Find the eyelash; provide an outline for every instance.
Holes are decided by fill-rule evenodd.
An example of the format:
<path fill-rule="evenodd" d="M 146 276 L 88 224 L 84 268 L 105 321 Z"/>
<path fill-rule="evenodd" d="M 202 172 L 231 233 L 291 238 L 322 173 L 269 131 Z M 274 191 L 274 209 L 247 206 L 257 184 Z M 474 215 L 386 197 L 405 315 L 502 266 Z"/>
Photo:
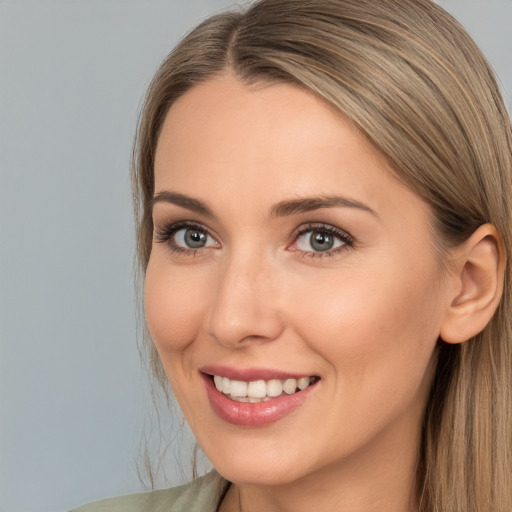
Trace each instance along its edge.
<path fill-rule="evenodd" d="M 186 248 L 178 246 L 174 241 L 173 237 L 175 236 L 177 232 L 183 229 L 190 229 L 200 231 L 209 235 L 208 229 L 200 224 L 191 222 L 178 222 L 169 224 L 157 229 L 155 235 L 156 242 L 167 245 L 172 254 L 182 254 L 195 256 L 203 250 L 203 248 L 196 249 L 192 248 Z"/>
<path fill-rule="evenodd" d="M 293 233 L 293 242 L 286 247 L 289 247 L 296 243 L 300 237 L 310 232 L 313 233 L 327 234 L 342 242 L 342 245 L 334 249 L 323 251 L 305 251 L 298 249 L 294 249 L 293 252 L 298 252 L 302 257 L 315 258 L 329 258 L 337 255 L 354 246 L 355 241 L 353 237 L 347 232 L 329 224 L 315 223 L 311 223 L 305 225 Z M 183 229 L 191 229 L 203 232 L 211 237 L 207 228 L 200 224 L 186 221 L 182 222 L 172 223 L 156 229 L 155 236 L 155 242 L 167 245 L 172 254 L 181 254 L 195 256 L 202 252 L 206 248 L 186 248 L 178 246 L 173 239 L 177 232 Z"/>
<path fill-rule="evenodd" d="M 342 242 L 342 245 L 334 249 L 328 250 L 323 252 L 319 251 L 302 251 L 299 249 L 295 250 L 303 257 L 312 258 L 330 258 L 338 255 L 348 249 L 353 247 L 355 243 L 354 238 L 347 232 L 332 225 L 319 223 L 310 223 L 296 231 L 294 235 L 292 244 L 297 243 L 298 239 L 305 234 L 310 232 L 313 233 L 327 234 Z"/>

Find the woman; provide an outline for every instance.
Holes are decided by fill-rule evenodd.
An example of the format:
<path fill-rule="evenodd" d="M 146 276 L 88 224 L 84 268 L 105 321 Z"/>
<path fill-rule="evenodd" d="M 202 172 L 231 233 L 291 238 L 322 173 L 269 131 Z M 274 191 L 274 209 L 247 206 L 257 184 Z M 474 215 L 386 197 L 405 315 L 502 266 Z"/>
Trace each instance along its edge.
<path fill-rule="evenodd" d="M 259 0 L 242 11 L 213 16 L 191 32 L 162 64 L 149 90 L 136 141 L 134 178 L 140 264 L 145 276 L 145 309 L 155 373 L 164 387 L 168 381 L 196 437 L 216 471 L 181 488 L 103 501 L 80 510 L 265 511 L 508 511 L 512 509 L 511 366 L 512 136 L 510 122 L 488 63 L 461 27 L 444 10 L 427 0 Z"/>

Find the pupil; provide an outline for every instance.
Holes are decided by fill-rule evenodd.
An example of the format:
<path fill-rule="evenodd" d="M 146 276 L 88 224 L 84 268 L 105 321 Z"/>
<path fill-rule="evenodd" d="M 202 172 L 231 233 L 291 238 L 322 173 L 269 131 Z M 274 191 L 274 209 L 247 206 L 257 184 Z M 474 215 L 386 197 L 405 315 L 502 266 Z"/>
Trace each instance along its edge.
<path fill-rule="evenodd" d="M 318 232 L 314 232 L 311 236 L 310 241 L 311 245 L 315 250 L 320 251 L 327 251 L 333 247 L 333 239 L 330 235 L 323 233 Z"/>
<path fill-rule="evenodd" d="M 200 248 L 204 246 L 206 242 L 206 237 L 205 233 L 195 230 L 187 230 L 185 234 L 185 241 L 187 245 L 191 248 Z"/>

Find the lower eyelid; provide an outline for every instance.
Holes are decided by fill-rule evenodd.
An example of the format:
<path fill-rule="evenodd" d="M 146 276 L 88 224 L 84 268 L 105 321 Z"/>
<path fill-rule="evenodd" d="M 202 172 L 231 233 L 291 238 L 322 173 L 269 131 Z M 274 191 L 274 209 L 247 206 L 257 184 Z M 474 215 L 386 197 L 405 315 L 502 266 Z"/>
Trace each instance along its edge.
<path fill-rule="evenodd" d="M 349 244 L 349 242 L 344 238 L 337 234 L 332 233 L 330 232 L 326 232 L 329 236 L 333 237 L 338 243 L 338 245 L 328 250 L 331 251 L 338 249 L 338 248 Z M 322 233 L 321 229 L 317 231 L 315 230 L 309 230 L 305 232 L 304 232 L 296 237 L 296 240 L 298 240 L 306 235 L 311 236 L 310 233 L 316 233 L 314 232 Z M 313 251 L 316 252 L 323 252 L 321 251 Z M 304 249 L 298 249 L 301 250 L 306 250 Z"/>
<path fill-rule="evenodd" d="M 294 244 L 302 236 L 316 232 L 326 234 L 333 237 L 337 240 L 341 242 L 341 246 L 338 246 L 338 250 L 342 246 L 347 246 L 349 247 L 354 245 L 354 240 L 352 236 L 347 232 L 343 230 L 334 227 L 330 225 L 314 224 L 312 225 L 308 225 L 301 229 L 296 232 L 293 238 Z"/>
<path fill-rule="evenodd" d="M 164 244 L 173 253 L 188 255 L 197 255 L 204 250 L 214 248 L 221 248 L 221 245 L 211 233 L 208 229 L 201 225 L 189 222 L 177 222 L 166 225 L 154 225 L 154 242 Z M 329 225 L 320 225 L 316 224 L 305 227 L 294 235 L 294 240 L 288 248 L 294 247 L 292 252 L 299 252 L 301 256 L 314 258 L 333 257 L 347 249 L 353 247 L 354 243 L 352 236 L 343 230 L 339 230 Z M 325 251 L 300 249 L 296 246 L 298 238 L 314 232 L 324 233 L 333 237 L 338 241 L 339 245 Z M 196 248 L 179 245 L 175 242 L 175 237 L 178 232 L 187 229 L 196 229 L 205 233 L 207 237 L 207 241 L 205 246 Z"/>
<path fill-rule="evenodd" d="M 220 245 L 214 236 L 210 233 L 208 229 L 199 224 L 187 222 L 178 222 L 160 226 L 154 225 L 154 242 L 163 244 L 172 254 L 180 254 L 184 256 L 197 256 L 204 250 L 219 248 Z M 204 246 L 195 248 L 186 246 L 184 243 L 180 244 L 176 242 L 176 235 L 183 230 L 196 230 L 205 234 L 207 238 Z"/>

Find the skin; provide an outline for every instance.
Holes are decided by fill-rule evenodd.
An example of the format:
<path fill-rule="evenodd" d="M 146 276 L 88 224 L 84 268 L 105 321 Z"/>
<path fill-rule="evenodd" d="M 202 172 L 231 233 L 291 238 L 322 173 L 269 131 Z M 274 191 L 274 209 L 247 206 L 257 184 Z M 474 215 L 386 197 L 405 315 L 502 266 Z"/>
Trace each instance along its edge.
<path fill-rule="evenodd" d="M 155 168 L 155 191 L 185 194 L 207 205 L 214 217 L 165 201 L 154 202 L 155 237 L 146 276 L 145 303 L 148 326 L 176 397 L 198 441 L 217 470 L 233 483 L 221 507 L 222 512 L 238 510 L 296 511 L 414 511 L 419 507 L 414 479 L 421 424 L 432 379 L 439 333 L 455 292 L 455 282 L 441 267 L 433 247 L 431 214 L 426 204 L 394 176 L 387 161 L 340 113 L 306 90 L 287 84 L 245 85 L 227 74 L 193 88 L 170 108 L 157 144 Z M 224 422 L 211 409 L 199 369 L 205 365 L 223 365 L 238 368 L 265 368 L 321 377 L 305 404 L 284 418 L 265 427 L 241 427 Z M 341 195 L 368 208 L 337 206 L 273 217 L 270 210 L 281 201 Z M 353 241 L 325 253 L 313 250 L 307 234 L 296 233 L 312 223 L 333 226 L 349 233 Z M 198 252 L 186 247 L 174 251 L 178 236 L 162 242 L 161 232 L 178 220 L 199 223 L 209 240 Z"/>

